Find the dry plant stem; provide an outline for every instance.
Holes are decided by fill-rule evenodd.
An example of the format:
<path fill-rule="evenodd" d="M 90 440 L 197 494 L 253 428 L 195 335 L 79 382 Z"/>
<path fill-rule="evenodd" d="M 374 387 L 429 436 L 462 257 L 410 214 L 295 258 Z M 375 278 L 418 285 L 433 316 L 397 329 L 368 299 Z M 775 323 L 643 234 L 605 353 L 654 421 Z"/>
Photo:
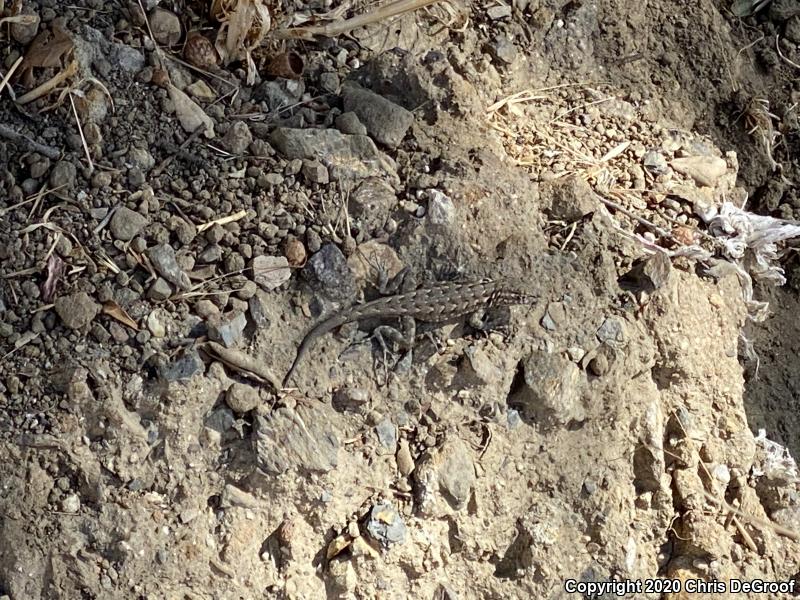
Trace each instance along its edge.
<path fill-rule="evenodd" d="M 707 491 L 703 491 L 706 499 L 718 505 L 723 507 L 728 511 L 742 518 L 753 525 L 757 525 L 763 529 L 771 529 L 780 535 L 787 537 L 795 541 L 800 541 L 800 533 L 787 528 L 773 522 L 768 521 L 755 517 L 744 512 L 731 505 L 724 500 L 715 496 Z"/>
<path fill-rule="evenodd" d="M 13 143 L 24 146 L 33 151 L 53 160 L 57 160 L 60 156 L 60 151 L 56 148 L 44 145 L 29 138 L 19 133 L 4 125 L 0 124 L 0 137 L 1 137 Z"/>
<path fill-rule="evenodd" d="M 20 97 L 16 102 L 20 105 L 24 105 L 50 93 L 54 89 L 61 83 L 76 73 L 78 68 L 78 62 L 73 60 L 66 68 L 47 81 Z"/>
<path fill-rule="evenodd" d="M 780 49 L 779 42 L 779 36 L 776 36 L 776 48 L 777 52 L 781 59 L 782 59 L 790 65 L 800 70 L 800 64 L 795 63 L 783 55 Z"/>
<path fill-rule="evenodd" d="M 674 239 L 672 233 L 641 217 L 630 211 L 624 207 L 616 203 L 601 196 L 597 195 L 598 199 L 607 206 L 615 210 L 624 214 L 630 218 L 649 228 L 661 236 L 670 239 Z"/>
<path fill-rule="evenodd" d="M 247 216 L 247 212 L 243 210 L 236 213 L 209 222 L 203 223 L 197 226 L 197 232 L 201 233 L 206 230 L 217 224 L 224 225 L 241 219 Z"/>
<path fill-rule="evenodd" d="M 20 56 L 13 64 L 8 72 L 3 78 L 0 82 L 0 96 L 3 90 L 7 85 L 12 76 L 24 59 L 24 56 Z M 12 88 L 8 86 L 9 94 L 14 101 L 15 95 Z"/>
<path fill-rule="evenodd" d="M 312 37 L 316 35 L 328 37 L 335 37 L 361 27 L 378 22 L 437 3 L 442 0 L 396 0 L 372 12 L 359 15 L 343 21 L 319 26 L 301 27 L 277 30 L 272 34 L 277 38 L 295 38 Z"/>
<path fill-rule="evenodd" d="M 78 130 L 82 143 L 89 165 L 90 172 L 94 172 L 94 166 L 88 146 L 87 142 L 85 138 L 82 125 L 74 103 L 73 94 L 69 92 L 69 96 L 72 110 L 77 124 Z"/>

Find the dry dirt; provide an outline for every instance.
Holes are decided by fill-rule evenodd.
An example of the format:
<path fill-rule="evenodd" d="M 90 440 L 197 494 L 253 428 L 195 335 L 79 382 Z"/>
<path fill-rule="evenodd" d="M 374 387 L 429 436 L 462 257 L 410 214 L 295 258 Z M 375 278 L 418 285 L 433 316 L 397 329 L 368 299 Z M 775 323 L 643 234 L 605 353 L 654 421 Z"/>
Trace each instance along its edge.
<path fill-rule="evenodd" d="M 782 246 L 787 285 L 755 284 L 754 302 L 747 302 L 746 281 L 725 265 L 754 266 L 721 251 L 733 231 L 721 232 L 703 216 L 730 201 L 764 216 L 798 218 L 800 9 L 794 1 L 774 0 L 755 16 L 736 18 L 727 2 L 533 0 L 430 8 L 329 39 L 268 41 L 254 52 L 255 82 L 241 60 L 199 71 L 177 61 L 188 30 L 212 40 L 220 28 L 203 1 L 145 2 L 146 22 L 138 2 L 30 0 L 21 12 L 39 17 L 38 32 L 66 31 L 69 42 L 36 43 L 33 29 L 5 22 L 0 29 L 2 74 L 18 70 L 0 93 L 0 541 L 0 599 L 499 598 L 584 598 L 567 585 L 625 584 L 627 598 L 788 598 L 800 596 L 800 481 L 792 456 L 800 455 L 797 311 L 800 271 L 790 241 Z M 369 334 L 379 322 L 345 326 L 317 341 L 285 390 L 279 384 L 304 333 L 323 315 L 375 295 L 376 270 L 395 273 L 407 265 L 420 281 L 504 276 L 538 298 L 537 303 L 489 311 L 483 322 L 420 325 L 412 353 L 380 347 Z M 269 76 L 271 58 L 291 49 L 306 62 L 298 81 Z M 279 28 L 291 15 L 323 14 L 340 4 L 302 1 L 270 7 Z M 63 71 L 73 59 L 77 70 L 39 100 L 23 103 L 24 93 Z M 214 128 L 213 139 L 189 124 L 180 89 Z M 734 591 L 730 585 L 762 580 L 784 591 Z M 3 16 L 15 16 L 20 4 L 11 1 Z"/>

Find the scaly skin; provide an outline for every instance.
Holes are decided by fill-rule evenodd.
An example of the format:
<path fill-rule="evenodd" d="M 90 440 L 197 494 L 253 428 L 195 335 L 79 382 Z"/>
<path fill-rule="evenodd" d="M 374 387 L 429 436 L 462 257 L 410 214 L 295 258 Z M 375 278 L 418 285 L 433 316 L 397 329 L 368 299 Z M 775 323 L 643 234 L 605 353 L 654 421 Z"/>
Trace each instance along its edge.
<path fill-rule="evenodd" d="M 534 297 L 521 291 L 520 287 L 503 280 L 481 280 L 481 281 L 461 283 L 449 282 L 438 283 L 409 292 L 384 297 L 345 309 L 318 323 L 306 335 L 298 348 L 296 356 L 283 382 L 284 388 L 288 384 L 295 370 L 303 357 L 317 339 L 341 325 L 367 318 L 383 318 L 408 317 L 430 323 L 446 322 L 477 311 L 497 306 L 534 303 Z"/>

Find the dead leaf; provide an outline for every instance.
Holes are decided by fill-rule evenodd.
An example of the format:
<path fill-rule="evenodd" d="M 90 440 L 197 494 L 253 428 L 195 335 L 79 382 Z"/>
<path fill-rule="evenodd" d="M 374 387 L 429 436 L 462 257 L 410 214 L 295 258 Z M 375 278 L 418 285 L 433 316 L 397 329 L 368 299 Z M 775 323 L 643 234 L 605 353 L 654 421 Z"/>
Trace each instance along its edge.
<path fill-rule="evenodd" d="M 184 130 L 190 133 L 196 131 L 199 127 L 203 127 L 205 136 L 209 138 L 215 138 L 214 125 L 212 119 L 206 114 L 200 106 L 196 103 L 186 94 L 172 84 L 168 84 L 167 89 L 175 107 L 175 111 L 179 121 Z"/>
<path fill-rule="evenodd" d="M 271 26 L 271 18 L 268 7 L 260 0 L 215 0 L 212 4 L 211 15 L 221 23 L 215 42 L 215 46 L 224 65 L 239 60 L 244 61 L 247 65 L 247 82 L 249 86 L 255 82 L 256 67 L 252 57 L 252 51 L 260 45 Z"/>
<path fill-rule="evenodd" d="M 54 254 L 50 254 L 46 264 L 47 276 L 41 288 L 43 301 L 50 303 L 54 297 L 60 282 L 64 277 L 66 273 L 66 264 L 61 258 Z"/>
<path fill-rule="evenodd" d="M 33 40 L 24 56 L 23 62 L 20 67 L 21 76 L 29 79 L 32 75 L 32 69 L 37 67 L 42 68 L 54 68 L 62 66 L 62 61 L 74 48 L 74 43 L 68 33 L 60 27 L 54 25 L 53 28 L 41 31 Z"/>
<path fill-rule="evenodd" d="M 137 331 L 139 330 L 137 323 L 130 317 L 122 307 L 112 300 L 110 300 L 103 303 L 102 310 L 103 313 L 115 319 L 121 323 Z"/>

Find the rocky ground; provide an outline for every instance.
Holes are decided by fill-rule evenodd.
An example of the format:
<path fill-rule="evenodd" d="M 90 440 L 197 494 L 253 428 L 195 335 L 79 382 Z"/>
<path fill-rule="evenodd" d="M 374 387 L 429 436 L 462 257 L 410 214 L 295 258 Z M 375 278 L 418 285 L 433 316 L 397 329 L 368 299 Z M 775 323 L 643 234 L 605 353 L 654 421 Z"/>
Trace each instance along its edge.
<path fill-rule="evenodd" d="M 798 203 L 800 7 L 792 0 L 772 0 L 754 15 L 748 3 L 518 0 L 508 3 L 437 5 L 347 31 L 299 38 L 286 28 L 339 23 L 367 6 L 309 2 L 268 6 L 259 0 L 134 2 L 1 2 L 0 219 L 0 599 L 49 598 L 567 598 L 566 583 L 640 582 L 631 598 L 793 598 L 800 587 L 800 485 L 793 457 L 800 453 L 796 339 Z M 420 282 L 502 276 L 521 284 L 538 302 L 490 311 L 479 328 L 473 320 L 419 327 L 413 352 L 381 348 L 370 334 L 377 323 L 348 324 L 316 342 L 286 389 L 280 384 L 305 333 L 322 315 L 376 296 L 380 273 L 395 274 L 408 266 Z M 782 592 L 692 593 L 691 582 L 780 581 Z"/>

